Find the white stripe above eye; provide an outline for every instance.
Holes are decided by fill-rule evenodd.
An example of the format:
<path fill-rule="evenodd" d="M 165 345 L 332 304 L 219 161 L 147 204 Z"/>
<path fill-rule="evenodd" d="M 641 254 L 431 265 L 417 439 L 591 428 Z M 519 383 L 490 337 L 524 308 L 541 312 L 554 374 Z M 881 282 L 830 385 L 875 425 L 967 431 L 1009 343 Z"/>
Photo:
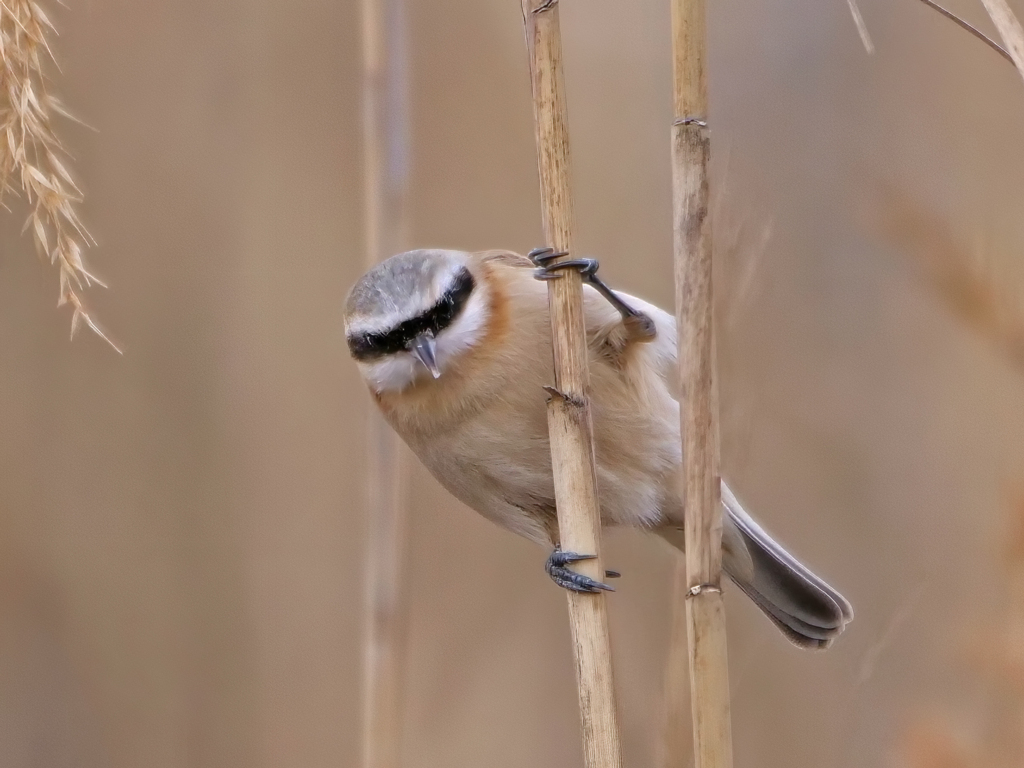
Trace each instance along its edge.
<path fill-rule="evenodd" d="M 346 323 L 346 334 L 351 335 L 386 333 L 409 319 L 429 312 L 452 287 L 456 279 L 464 269 L 464 265 L 457 262 L 442 265 L 432 277 L 429 283 L 411 294 L 389 295 L 381 291 L 372 314 L 367 316 L 356 316 L 348 319 Z"/>

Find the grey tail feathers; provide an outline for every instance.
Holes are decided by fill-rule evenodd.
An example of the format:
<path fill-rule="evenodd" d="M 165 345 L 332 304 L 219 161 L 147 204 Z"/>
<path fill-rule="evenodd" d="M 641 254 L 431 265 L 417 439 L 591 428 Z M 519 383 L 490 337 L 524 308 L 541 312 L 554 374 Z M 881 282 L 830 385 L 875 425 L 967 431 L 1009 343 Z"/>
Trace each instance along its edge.
<path fill-rule="evenodd" d="M 822 649 L 827 647 L 853 618 L 852 608 L 844 597 L 800 563 L 769 536 L 745 511 L 724 481 L 721 486 L 723 507 L 723 569 L 731 579 L 793 643 L 803 648 Z M 681 551 L 685 547 L 681 527 L 666 527 L 657 532 Z"/>
<path fill-rule="evenodd" d="M 740 589 L 768 616 L 790 640 L 801 647 L 821 649 L 826 648 L 853 618 L 852 608 L 845 598 L 804 566 L 772 539 L 744 510 L 728 487 L 722 482 L 722 501 L 728 519 L 723 521 L 724 530 L 733 528 L 739 535 L 733 545 L 743 542 L 745 553 L 730 552 L 734 547 L 727 547 L 723 559 L 723 568 Z M 723 533 L 726 542 L 733 537 Z"/>

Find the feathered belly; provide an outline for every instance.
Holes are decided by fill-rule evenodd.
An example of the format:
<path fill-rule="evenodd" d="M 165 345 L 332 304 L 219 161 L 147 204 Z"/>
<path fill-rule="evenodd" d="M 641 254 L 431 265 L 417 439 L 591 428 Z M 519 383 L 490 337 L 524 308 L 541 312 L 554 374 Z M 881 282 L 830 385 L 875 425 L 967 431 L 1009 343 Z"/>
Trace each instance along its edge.
<path fill-rule="evenodd" d="M 430 440 L 427 446 L 412 446 L 430 472 L 456 498 L 499 525 L 534 540 L 552 544 L 556 536 L 554 488 L 544 400 L 538 397 L 535 405 L 495 403 L 456 430 Z M 678 421 L 658 419 L 637 404 L 627 412 L 594 402 L 594 441 L 603 524 L 652 527 L 666 517 L 681 519 L 681 509 L 674 489 L 679 461 Z"/>

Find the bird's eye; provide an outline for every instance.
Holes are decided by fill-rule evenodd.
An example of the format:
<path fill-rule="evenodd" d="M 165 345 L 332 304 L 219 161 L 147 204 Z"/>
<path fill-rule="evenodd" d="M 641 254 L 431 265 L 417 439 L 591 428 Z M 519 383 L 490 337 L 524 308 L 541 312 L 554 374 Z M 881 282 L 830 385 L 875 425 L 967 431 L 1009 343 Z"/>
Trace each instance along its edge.
<path fill-rule="evenodd" d="M 474 287 L 473 277 L 467 269 L 463 269 L 451 286 L 432 308 L 395 326 L 391 330 L 352 335 L 348 338 L 349 348 L 354 358 L 363 360 L 377 358 L 403 351 L 408 351 L 416 338 L 428 332 L 435 337 L 456 319 L 468 300 Z"/>

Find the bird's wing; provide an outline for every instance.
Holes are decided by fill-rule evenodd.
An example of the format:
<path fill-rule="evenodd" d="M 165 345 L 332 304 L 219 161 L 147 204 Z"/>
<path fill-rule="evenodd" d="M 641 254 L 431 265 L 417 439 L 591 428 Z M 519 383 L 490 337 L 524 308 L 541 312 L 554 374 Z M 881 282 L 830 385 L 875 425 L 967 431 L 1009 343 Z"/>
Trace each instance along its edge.
<path fill-rule="evenodd" d="M 653 320 L 656 328 L 656 336 L 651 341 L 640 341 L 630 338 L 623 325 L 621 316 L 609 302 L 594 289 L 584 285 L 584 307 L 589 344 L 612 365 L 621 368 L 627 354 L 643 356 L 667 385 L 674 398 L 678 399 L 676 380 L 677 341 L 675 316 L 643 300 L 620 291 L 616 291 L 619 297 L 633 308 L 645 314 Z"/>
<path fill-rule="evenodd" d="M 629 305 L 653 319 L 658 333 L 652 341 L 641 343 L 629 340 L 623 329 L 622 318 L 612 305 L 591 286 L 584 284 L 584 310 L 589 345 L 611 364 L 618 367 L 626 348 L 634 345 L 642 348 L 641 353 L 651 357 L 659 376 L 665 381 L 674 398 L 678 399 L 676 362 L 677 358 L 676 322 L 673 315 L 648 302 L 620 291 L 615 292 Z M 480 260 L 518 269 L 533 270 L 536 265 L 527 257 L 508 250 L 489 250 L 475 254 Z M 546 287 L 542 281 L 536 281 L 536 290 L 546 292 Z"/>

